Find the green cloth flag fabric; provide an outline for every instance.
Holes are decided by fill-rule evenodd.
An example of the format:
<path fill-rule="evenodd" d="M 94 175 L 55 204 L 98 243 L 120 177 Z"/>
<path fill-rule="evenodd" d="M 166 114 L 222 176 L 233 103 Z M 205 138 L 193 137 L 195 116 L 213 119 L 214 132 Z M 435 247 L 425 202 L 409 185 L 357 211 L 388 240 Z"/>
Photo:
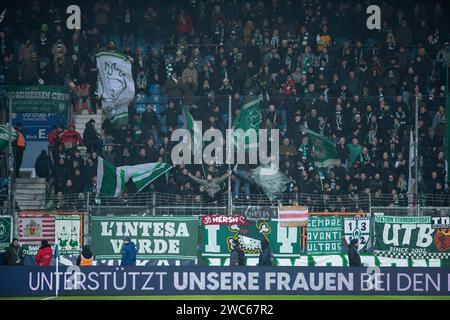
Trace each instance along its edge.
<path fill-rule="evenodd" d="M 238 146 L 238 142 L 240 139 L 244 139 L 245 145 L 245 150 L 252 148 L 257 147 L 258 143 L 259 135 L 259 130 L 261 119 L 260 108 L 260 104 L 259 97 L 246 103 L 241 109 L 237 116 L 234 120 L 231 128 L 235 130 L 234 135 L 234 144 Z M 256 140 L 252 144 L 249 137 L 246 133 L 251 129 L 255 130 L 256 136 Z M 240 129 L 244 132 L 244 137 L 242 136 L 242 132 L 235 132 Z"/>
<path fill-rule="evenodd" d="M 449 93 L 450 85 L 449 81 L 450 73 L 450 67 L 448 64 L 446 67 L 446 88 L 445 93 L 446 91 L 445 102 L 446 117 L 445 138 L 445 158 L 447 161 L 447 166 L 446 170 L 447 176 L 447 181 L 450 182 L 450 173 L 449 175 L 450 167 L 450 91 Z"/>
<path fill-rule="evenodd" d="M 260 166 L 253 170 L 251 176 L 254 182 L 262 189 L 271 202 L 281 196 L 286 189 L 289 182 L 290 184 L 290 179 L 285 176 L 274 164 L 269 165 L 264 165 Z"/>
<path fill-rule="evenodd" d="M 302 127 L 302 131 L 308 135 L 312 148 L 311 155 L 314 161 L 315 166 L 319 168 L 327 167 L 328 168 L 340 163 L 341 162 L 336 150 L 333 142 L 328 138 L 322 135 L 310 130 L 305 127 Z"/>
<path fill-rule="evenodd" d="M 173 167 L 165 163 L 150 163 L 131 166 L 125 166 L 117 167 L 101 158 L 99 157 L 97 169 L 97 187 L 96 189 L 98 194 L 111 195 L 118 197 L 121 193 L 126 183 L 131 179 L 137 188 L 137 192 L 139 192 L 160 176 L 170 170 Z"/>
<path fill-rule="evenodd" d="M 352 144 L 347 144 L 347 145 L 349 152 L 349 167 L 353 165 L 359 155 L 361 154 L 362 150 L 362 146 L 358 144 L 356 146 Z"/>
<path fill-rule="evenodd" d="M 194 150 L 199 150 L 201 154 L 203 148 L 202 133 L 202 129 L 195 120 L 189 112 L 187 107 L 183 107 L 183 111 L 185 122 L 186 129 L 190 131 L 192 142 L 191 146 L 192 150 L 192 153 L 194 153 Z"/>
<path fill-rule="evenodd" d="M 2 151 L 6 148 L 8 147 L 9 143 L 10 136 L 9 125 L 0 125 L 0 151 Z M 17 133 L 14 128 L 11 128 L 11 132 L 12 140 L 13 141 L 17 139 Z"/>

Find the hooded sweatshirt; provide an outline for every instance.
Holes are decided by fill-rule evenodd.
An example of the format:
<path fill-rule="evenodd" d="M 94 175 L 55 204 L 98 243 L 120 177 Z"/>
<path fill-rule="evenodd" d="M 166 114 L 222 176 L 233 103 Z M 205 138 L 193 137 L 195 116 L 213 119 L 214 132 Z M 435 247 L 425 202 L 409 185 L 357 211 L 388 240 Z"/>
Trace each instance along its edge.
<path fill-rule="evenodd" d="M 51 247 L 47 247 L 43 248 L 40 248 L 36 256 L 36 262 L 38 266 L 49 266 L 51 261 L 52 255 L 52 251 Z"/>

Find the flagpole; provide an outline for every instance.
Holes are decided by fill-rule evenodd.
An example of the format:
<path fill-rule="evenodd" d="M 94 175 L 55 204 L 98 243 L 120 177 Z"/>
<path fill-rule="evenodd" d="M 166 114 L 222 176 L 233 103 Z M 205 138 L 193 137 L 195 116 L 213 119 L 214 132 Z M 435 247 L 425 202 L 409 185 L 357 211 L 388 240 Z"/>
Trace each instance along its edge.
<path fill-rule="evenodd" d="M 419 113 L 419 102 L 418 97 L 416 94 L 415 107 L 415 149 L 414 147 L 415 155 L 415 164 L 414 162 L 415 168 L 415 195 L 417 215 L 419 215 L 419 196 L 418 189 L 419 184 L 418 175 L 418 165 L 419 161 L 418 150 L 418 141 L 419 133 L 418 135 Z"/>
<path fill-rule="evenodd" d="M 15 174 L 14 162 L 13 158 L 12 131 L 12 97 L 10 94 L 9 99 L 9 130 L 8 153 L 8 166 L 9 170 L 8 185 L 8 198 L 10 214 L 12 218 L 14 227 L 14 231 L 13 232 L 15 237 L 18 237 L 18 222 L 15 215 L 15 204 L 14 206 L 15 200 L 13 190 L 12 191 L 13 185 L 13 181 Z"/>
<path fill-rule="evenodd" d="M 231 216 L 233 213 L 232 195 L 231 192 L 231 176 L 229 173 L 228 180 L 228 202 L 229 212 Z M 232 115 L 232 99 L 230 94 L 228 97 L 228 129 L 231 129 L 232 127 L 231 119 Z M 229 161 L 228 168 L 228 172 L 232 171 L 231 170 L 231 161 Z"/>
<path fill-rule="evenodd" d="M 59 248 L 57 243 L 55 247 L 56 265 L 55 269 L 56 279 L 56 283 L 55 288 L 56 286 L 55 292 L 55 296 L 58 297 L 59 293 Z"/>

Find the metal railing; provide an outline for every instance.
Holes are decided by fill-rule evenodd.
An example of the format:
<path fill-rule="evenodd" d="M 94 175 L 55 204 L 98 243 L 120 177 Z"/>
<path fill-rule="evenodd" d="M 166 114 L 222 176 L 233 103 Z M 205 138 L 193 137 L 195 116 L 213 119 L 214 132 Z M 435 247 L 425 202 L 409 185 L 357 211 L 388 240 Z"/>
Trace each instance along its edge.
<path fill-rule="evenodd" d="M 443 210 L 447 216 L 450 212 L 450 195 L 441 195 L 419 194 L 419 207 L 408 205 L 407 196 L 399 197 L 388 194 L 376 195 L 367 193 L 334 195 L 320 194 L 286 193 L 276 200 L 271 202 L 264 194 L 253 194 L 247 200 L 245 196 L 233 197 L 230 209 L 228 202 L 228 196 L 227 192 L 222 193 L 217 202 L 207 204 L 201 195 L 187 195 L 152 192 L 150 193 L 125 193 L 116 198 L 109 195 L 98 195 L 94 193 L 67 194 L 62 196 L 53 194 L 47 195 L 45 210 L 74 211 L 81 210 L 103 215 L 108 214 L 184 215 L 213 214 L 241 214 L 250 206 L 257 206 L 276 207 L 280 205 L 299 205 L 308 207 L 310 212 L 371 212 L 371 208 L 387 208 L 395 214 L 396 210 L 403 213 L 405 208 L 416 209 L 415 213 L 405 213 L 410 215 L 425 214 L 441 214 Z"/>

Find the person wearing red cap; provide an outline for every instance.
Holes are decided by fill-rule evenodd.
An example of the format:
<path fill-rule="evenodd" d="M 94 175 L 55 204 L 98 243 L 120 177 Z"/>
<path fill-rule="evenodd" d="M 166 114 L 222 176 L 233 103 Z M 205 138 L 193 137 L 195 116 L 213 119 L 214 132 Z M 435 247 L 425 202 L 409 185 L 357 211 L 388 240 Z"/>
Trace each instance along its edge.
<path fill-rule="evenodd" d="M 66 150 L 72 150 L 72 149 L 77 147 L 78 146 L 83 145 L 83 142 L 80 134 L 76 131 L 75 132 L 75 127 L 73 124 L 69 124 L 68 129 L 68 131 L 63 132 L 61 136 L 61 140 Z"/>

